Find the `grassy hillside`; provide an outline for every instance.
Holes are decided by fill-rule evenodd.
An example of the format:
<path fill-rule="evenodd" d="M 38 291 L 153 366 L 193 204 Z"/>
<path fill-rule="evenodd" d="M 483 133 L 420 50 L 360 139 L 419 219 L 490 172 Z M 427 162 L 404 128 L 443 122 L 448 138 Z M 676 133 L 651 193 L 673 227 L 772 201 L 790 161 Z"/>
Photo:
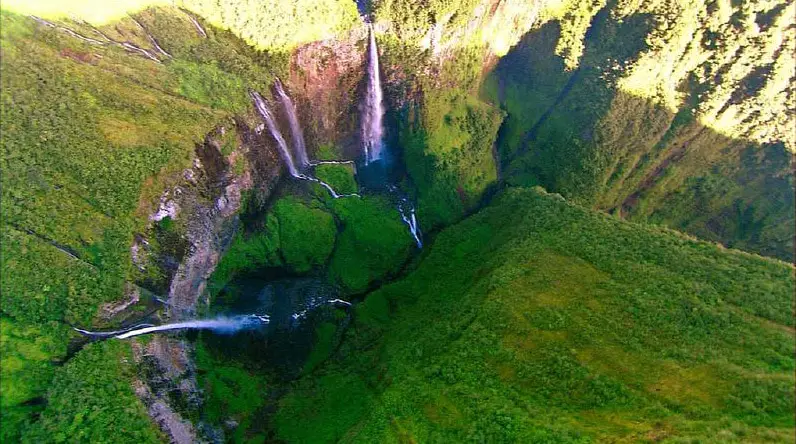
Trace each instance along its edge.
<path fill-rule="evenodd" d="M 792 129 L 794 86 L 794 4 L 779 0 L 767 2 L 693 1 L 567 1 L 518 0 L 499 2 L 488 0 L 444 1 L 393 0 L 374 3 L 373 16 L 383 33 L 380 37 L 389 98 L 409 176 L 416 186 L 423 226 L 443 226 L 463 217 L 496 179 L 492 145 L 496 142 L 502 180 L 525 186 L 541 185 L 576 201 L 635 220 L 659 223 L 730 246 L 793 261 L 794 204 L 791 162 L 796 143 Z M 484 98 L 501 107 L 506 117 L 498 135 L 501 112 L 482 102 Z M 476 97 L 473 84 L 483 83 L 482 96 Z"/>
<path fill-rule="evenodd" d="M 706 440 L 791 442 L 794 438 L 794 268 L 783 263 L 699 242 L 672 231 L 624 222 L 573 205 L 556 196 L 529 189 L 508 189 L 488 208 L 439 234 L 417 269 L 406 277 L 371 294 L 357 309 L 354 326 L 334 359 L 296 383 L 274 417 L 279 438 L 292 442 L 457 442 L 471 440 L 493 442 L 586 442 L 596 440 Z"/>
<path fill-rule="evenodd" d="M 98 26 L 111 24 L 127 17 L 151 8 L 173 6 L 189 11 L 217 28 L 230 30 L 237 36 L 258 49 L 282 52 L 288 51 L 303 43 L 332 38 L 341 34 L 360 23 L 355 3 L 347 0 L 273 0 L 253 2 L 234 0 L 211 1 L 205 0 L 127 0 L 108 2 L 97 0 L 75 0 L 68 2 L 49 0 L 9 0 L 2 5 L 6 9 L 21 14 L 30 14 L 50 19 L 62 19 L 77 18 Z"/>

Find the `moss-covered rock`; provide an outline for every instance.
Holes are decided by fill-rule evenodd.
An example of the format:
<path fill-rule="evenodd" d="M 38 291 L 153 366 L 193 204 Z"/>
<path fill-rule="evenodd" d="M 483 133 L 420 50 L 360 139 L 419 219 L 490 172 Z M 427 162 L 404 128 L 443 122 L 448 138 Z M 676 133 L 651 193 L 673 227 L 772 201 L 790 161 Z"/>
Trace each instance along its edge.
<path fill-rule="evenodd" d="M 330 185 L 338 194 L 347 194 L 356 193 L 358 189 L 357 183 L 354 177 L 354 168 L 353 164 L 323 164 L 317 166 L 315 170 L 316 177 Z"/>
<path fill-rule="evenodd" d="M 273 210 L 279 222 L 280 251 L 286 267 L 292 271 L 301 273 L 309 271 L 313 268 L 325 264 L 334 247 L 336 232 L 336 227 L 331 214 L 319 208 L 312 208 L 291 197 L 286 197 L 276 203 Z"/>

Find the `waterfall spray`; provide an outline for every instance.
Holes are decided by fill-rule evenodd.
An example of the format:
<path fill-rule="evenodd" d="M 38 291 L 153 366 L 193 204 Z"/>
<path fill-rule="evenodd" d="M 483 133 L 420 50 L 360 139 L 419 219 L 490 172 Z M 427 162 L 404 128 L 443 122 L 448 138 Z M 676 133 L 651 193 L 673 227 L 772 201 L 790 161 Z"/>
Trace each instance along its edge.
<path fill-rule="evenodd" d="M 378 160 L 382 158 L 383 136 L 383 123 L 382 123 L 384 112 L 379 66 L 378 50 L 376 45 L 375 34 L 372 24 L 369 24 L 369 56 L 368 83 L 362 120 L 362 138 L 366 164 L 372 161 Z"/>
<path fill-rule="evenodd" d="M 213 319 L 188 321 L 161 325 L 160 326 L 140 325 L 124 330 L 109 332 L 93 332 L 81 329 L 75 328 L 74 329 L 84 335 L 101 338 L 105 338 L 112 337 L 116 339 L 128 339 L 136 336 L 158 332 L 165 331 L 189 329 L 211 330 L 217 333 L 229 334 L 248 329 L 255 329 L 266 325 L 271 321 L 268 315 L 262 315 L 252 314 L 232 317 L 221 317 Z"/>
<path fill-rule="evenodd" d="M 284 90 L 281 82 L 277 79 L 275 83 L 275 88 L 281 102 L 286 112 L 291 130 L 291 134 L 293 139 L 296 157 L 301 168 L 305 168 L 310 165 L 307 153 L 302 130 L 298 120 L 296 108 L 293 102 Z"/>

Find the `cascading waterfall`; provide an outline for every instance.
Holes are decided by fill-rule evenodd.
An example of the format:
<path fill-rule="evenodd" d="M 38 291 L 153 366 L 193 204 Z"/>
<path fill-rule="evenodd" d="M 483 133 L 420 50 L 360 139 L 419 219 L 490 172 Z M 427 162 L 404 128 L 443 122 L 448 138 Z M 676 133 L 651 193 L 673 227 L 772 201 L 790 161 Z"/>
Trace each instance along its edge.
<path fill-rule="evenodd" d="M 275 88 L 281 102 L 285 110 L 289 123 L 294 144 L 296 158 L 301 168 L 305 168 L 310 165 L 307 153 L 302 130 L 298 120 L 296 108 L 293 102 L 284 90 L 281 82 L 277 79 L 275 83 Z"/>
<path fill-rule="evenodd" d="M 366 109 L 363 121 L 363 136 L 366 148 L 366 162 L 380 159 L 382 144 L 382 118 L 384 111 L 382 103 L 382 95 L 378 70 L 378 58 L 373 30 L 371 26 L 370 37 L 370 48 L 371 56 L 369 93 L 366 98 Z M 255 91 L 249 91 L 257 109 L 277 143 L 278 148 L 291 176 L 298 179 L 313 182 L 323 186 L 334 199 L 345 197 L 360 197 L 358 193 L 346 194 L 339 194 L 328 184 L 315 177 L 300 172 L 296 166 L 285 139 L 277 126 L 275 119 L 264 98 Z M 304 168 L 324 164 L 342 164 L 353 163 L 349 161 L 310 161 L 307 156 L 303 136 L 294 105 L 278 80 L 275 87 L 278 96 L 285 109 L 291 128 L 296 154 L 300 159 L 300 167 Z M 401 196 L 398 208 L 402 221 L 406 224 L 418 248 L 422 248 L 421 234 L 414 208 L 406 197 Z M 400 195 L 396 187 L 391 185 L 387 188 L 392 192 Z"/>
<path fill-rule="evenodd" d="M 156 326 L 151 324 L 138 324 L 121 330 L 98 332 L 73 327 L 74 330 L 86 336 L 99 339 L 127 339 L 142 335 L 160 332 L 178 330 L 210 330 L 220 334 L 232 334 L 245 330 L 252 330 L 267 326 L 271 321 L 271 317 L 266 314 L 249 314 L 229 317 L 222 316 L 211 319 L 184 321 Z M 306 317 L 308 313 L 324 305 L 330 305 L 340 308 L 350 308 L 353 304 L 342 299 L 336 298 L 332 299 L 312 298 L 303 309 L 291 315 L 293 322 L 298 323 Z"/>
<path fill-rule="evenodd" d="M 383 141 L 383 118 L 385 111 L 383 103 L 383 94 L 381 86 L 378 50 L 375 38 L 375 32 L 372 23 L 368 23 L 369 33 L 369 41 L 368 56 L 369 60 L 368 73 L 368 83 L 362 118 L 362 135 L 365 164 L 382 159 Z M 422 249 L 421 235 L 414 208 L 408 199 L 402 196 L 395 186 L 391 185 L 387 188 L 399 197 L 398 209 L 402 220 L 407 226 L 418 247 Z"/>
<path fill-rule="evenodd" d="M 230 334 L 243 330 L 260 328 L 270 323 L 270 317 L 266 315 L 251 314 L 231 317 L 220 317 L 213 319 L 187 321 L 154 326 L 148 324 L 138 325 L 129 329 L 110 332 L 93 332 L 81 329 L 73 328 L 78 332 L 87 336 L 102 338 L 126 339 L 141 335 L 165 331 L 190 329 L 211 330 L 217 333 Z"/>
<path fill-rule="evenodd" d="M 256 108 L 264 120 L 270 132 L 276 141 L 278 148 L 291 176 L 297 178 L 301 178 L 301 175 L 295 165 L 288 149 L 286 141 L 278 129 L 274 118 L 261 95 L 255 91 L 250 91 L 250 95 L 254 102 Z"/>
<path fill-rule="evenodd" d="M 350 164 L 354 164 L 355 162 L 350 160 L 342 161 L 329 160 L 325 161 L 309 161 L 309 165 L 312 166 L 323 165 L 328 164 L 341 165 Z"/>
<path fill-rule="evenodd" d="M 369 54 L 368 83 L 363 112 L 362 123 L 362 134 L 363 146 L 365 157 L 365 164 L 382 159 L 383 137 L 383 117 L 384 113 L 383 98 L 380 79 L 378 51 L 375 39 L 375 33 L 372 24 L 369 24 Z"/>
<path fill-rule="evenodd" d="M 318 307 L 323 305 L 328 304 L 332 305 L 336 307 L 345 307 L 347 308 L 353 305 L 349 302 L 338 298 L 330 300 L 314 299 L 310 300 L 307 305 L 304 309 L 292 314 L 291 317 L 294 323 L 298 323 L 307 316 L 308 313 Z"/>
<path fill-rule="evenodd" d="M 319 184 L 329 191 L 330 195 L 335 199 L 345 197 L 360 197 L 358 193 L 344 194 L 339 194 L 328 184 L 314 177 L 299 172 L 296 167 L 285 140 L 278 128 L 271 112 L 262 96 L 255 91 L 249 91 L 252 98 L 258 111 L 263 118 L 271 134 L 277 142 L 278 148 L 291 176 L 298 179 L 313 182 Z M 298 128 L 299 136 L 301 133 L 300 127 Z M 307 159 L 307 167 L 311 164 Z M 301 137 L 301 142 L 303 145 L 303 137 Z M 297 119 L 295 124 L 298 125 Z"/>
<path fill-rule="evenodd" d="M 107 338 L 116 336 L 133 330 L 140 329 L 148 327 L 153 327 L 153 324 L 137 324 L 137 325 L 124 329 L 120 330 L 104 332 L 94 332 L 79 328 L 73 327 L 74 330 L 86 336 L 89 336 L 97 338 Z"/>

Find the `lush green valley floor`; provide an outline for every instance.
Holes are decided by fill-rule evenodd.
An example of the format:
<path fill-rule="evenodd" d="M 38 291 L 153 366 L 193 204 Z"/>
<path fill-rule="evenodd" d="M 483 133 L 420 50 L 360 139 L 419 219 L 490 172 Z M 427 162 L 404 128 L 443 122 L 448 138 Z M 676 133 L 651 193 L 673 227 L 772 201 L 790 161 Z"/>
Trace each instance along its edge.
<path fill-rule="evenodd" d="M 355 322 L 337 356 L 294 385 L 292 392 L 282 400 L 274 421 L 279 437 L 290 442 L 460 442 L 556 442 L 616 440 L 794 441 L 794 389 L 793 268 L 784 263 L 718 247 L 664 229 L 631 224 L 569 204 L 558 196 L 527 189 L 509 189 L 485 210 L 440 233 L 418 268 L 404 279 L 374 292 L 357 309 Z"/>

